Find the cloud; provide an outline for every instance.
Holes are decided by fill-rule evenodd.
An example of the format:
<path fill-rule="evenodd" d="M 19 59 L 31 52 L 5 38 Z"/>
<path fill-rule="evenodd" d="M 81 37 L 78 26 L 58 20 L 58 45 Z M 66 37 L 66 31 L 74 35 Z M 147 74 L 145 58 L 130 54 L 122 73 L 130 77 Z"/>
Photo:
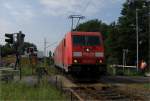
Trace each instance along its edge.
<path fill-rule="evenodd" d="M 9 13 L 10 16 L 17 22 L 22 22 L 20 21 L 25 22 L 26 22 L 30 20 L 32 20 L 33 16 L 34 18 L 34 13 L 31 6 L 29 4 L 21 2 L 22 1 L 19 2 L 18 0 L 10 1 L 9 1 L 5 0 L 7 1 L 3 2 L 2 6 L 3 6 L 5 11 L 8 13 Z"/>
<path fill-rule="evenodd" d="M 8 32 L 8 33 L 11 32 L 12 28 L 11 26 L 13 26 L 11 23 L 4 19 L 0 19 L 0 44 L 4 44 L 5 42 L 4 43 L 5 38 L 4 34 Z"/>
<path fill-rule="evenodd" d="M 89 0 L 84 1 L 86 0 L 41 0 L 40 3 L 47 9 L 46 12 L 47 13 L 51 15 L 57 16 L 62 15 L 64 15 L 74 13 L 81 13 L 81 11 L 87 7 L 84 7 L 88 4 Z M 91 8 L 93 9 L 94 7 L 92 6 Z"/>
<path fill-rule="evenodd" d="M 105 8 L 111 6 L 116 3 L 123 1 L 121 0 L 40 0 L 40 2 L 46 9 L 46 13 L 50 15 L 56 16 L 72 14 L 77 13 L 77 14 L 81 14 L 85 13 L 83 14 L 88 15 L 94 14 L 103 10 L 103 8 Z"/>
<path fill-rule="evenodd" d="M 0 30 L 1 32 L 5 32 L 6 31 L 8 26 L 10 26 L 10 23 L 8 22 L 4 19 L 0 19 Z"/>
<path fill-rule="evenodd" d="M 6 33 L 10 33 L 15 32 L 19 30 L 22 30 L 24 25 L 26 24 L 26 25 L 30 23 L 31 23 L 31 22 L 35 16 L 35 13 L 34 13 L 31 5 L 26 2 L 25 2 L 22 0 L 0 0 L 0 13 L 1 11 L 0 16 L 0 37 L 1 35 L 0 43 L 4 43 L 5 36 L 3 35 Z"/>
<path fill-rule="evenodd" d="M 40 2 L 44 7 L 45 9 L 46 7 L 46 11 L 45 12 L 51 15 L 57 16 L 58 15 L 62 15 L 72 11 L 75 11 L 76 7 L 74 7 L 78 5 L 77 4 L 74 0 L 40 0 Z"/>

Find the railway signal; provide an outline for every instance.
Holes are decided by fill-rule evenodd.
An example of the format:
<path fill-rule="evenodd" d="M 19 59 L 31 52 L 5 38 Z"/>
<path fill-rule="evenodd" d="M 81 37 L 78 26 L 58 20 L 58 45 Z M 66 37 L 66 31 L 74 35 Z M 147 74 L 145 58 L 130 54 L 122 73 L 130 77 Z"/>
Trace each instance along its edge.
<path fill-rule="evenodd" d="M 20 32 L 19 30 L 19 33 L 14 33 L 18 35 L 17 36 L 16 39 L 17 37 L 16 44 L 17 42 L 16 49 L 16 66 L 18 64 L 20 72 L 20 80 L 22 78 L 22 74 L 21 65 L 20 58 L 21 60 L 21 54 L 23 50 L 22 49 L 24 42 L 25 33 L 24 35 L 21 30 Z"/>
<path fill-rule="evenodd" d="M 34 51 L 34 47 L 28 47 L 27 50 L 28 55 L 29 54 L 33 54 L 35 50 Z"/>
<path fill-rule="evenodd" d="M 7 42 L 9 44 L 13 44 L 14 41 L 13 34 L 11 34 L 5 33 L 5 38 L 6 36 L 5 42 Z"/>

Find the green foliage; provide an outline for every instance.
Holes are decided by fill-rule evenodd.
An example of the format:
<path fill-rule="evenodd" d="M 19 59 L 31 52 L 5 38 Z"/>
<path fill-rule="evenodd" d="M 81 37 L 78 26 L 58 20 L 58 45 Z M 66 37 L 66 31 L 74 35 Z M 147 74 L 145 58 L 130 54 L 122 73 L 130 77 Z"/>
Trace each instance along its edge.
<path fill-rule="evenodd" d="M 30 66 L 22 66 L 22 75 L 25 76 L 31 76 L 32 74 L 32 67 Z"/>
<path fill-rule="evenodd" d="M 23 50 L 24 50 L 29 47 L 34 47 L 35 50 L 37 50 L 37 48 L 35 44 L 27 42 L 24 42 Z"/>
<path fill-rule="evenodd" d="M 119 58 L 117 56 L 119 55 L 118 51 L 120 50 L 120 46 L 117 40 L 119 37 L 118 32 L 119 34 L 119 28 L 118 30 L 117 26 L 115 22 L 111 24 L 110 24 L 108 32 L 109 34 L 106 40 L 105 41 L 105 49 L 106 47 L 105 51 L 105 55 L 108 63 L 113 64 L 119 64 Z"/>
<path fill-rule="evenodd" d="M 144 88 L 149 89 L 150 89 L 150 83 L 146 83 L 148 84 L 144 84 Z"/>
<path fill-rule="evenodd" d="M 111 66 L 107 67 L 108 69 L 107 68 L 108 71 L 107 72 L 111 75 L 119 75 L 132 76 L 144 76 L 144 73 L 140 72 L 137 72 L 136 69 L 130 68 L 125 68 L 124 72 L 123 69 L 124 68 L 118 68 L 110 67 Z"/>
<path fill-rule="evenodd" d="M 107 73 L 110 75 L 116 75 L 116 69 L 114 68 L 109 65 L 107 65 Z"/>
<path fill-rule="evenodd" d="M 122 50 L 124 49 L 128 49 L 129 51 L 129 53 L 127 55 L 127 65 L 135 65 L 136 61 L 136 23 L 136 8 L 138 8 L 139 9 L 138 14 L 139 36 L 139 58 L 140 60 L 143 59 L 147 61 L 148 61 L 148 36 L 148 16 L 145 15 L 148 15 L 148 4 L 147 6 L 146 4 L 144 9 L 145 0 L 134 0 L 136 1 L 131 4 L 130 4 L 127 2 L 124 3 L 123 8 L 121 13 L 122 15 L 123 16 L 119 17 L 118 21 L 119 22 L 110 24 L 110 26 L 108 32 L 109 33 L 107 38 L 105 42 L 106 50 L 107 62 L 113 64 L 113 63 L 118 64 L 122 64 Z"/>
<path fill-rule="evenodd" d="M 1 46 L 1 47 L 2 52 L 1 50 L 2 54 L 1 52 L 2 56 L 5 56 L 10 54 L 14 54 L 15 50 L 13 46 L 9 44 L 5 44 L 7 45 Z"/>
<path fill-rule="evenodd" d="M 129 49 L 132 54 L 132 55 L 129 56 L 129 60 L 127 61 L 131 61 L 134 60 L 134 59 L 136 55 L 135 52 L 136 54 L 136 33 L 135 29 L 136 25 L 136 11 L 137 7 L 139 9 L 138 14 L 138 18 L 139 18 L 138 20 L 139 30 L 140 28 L 139 33 L 139 41 L 143 42 L 141 43 L 143 44 L 139 44 L 139 49 L 143 49 L 138 52 L 140 52 L 139 56 L 140 54 L 140 59 L 143 58 L 147 60 L 148 59 L 147 55 L 148 57 L 148 37 L 147 39 L 148 33 L 148 16 L 146 17 L 144 16 L 148 13 L 146 12 L 147 8 L 143 8 L 144 3 L 145 5 L 145 0 L 136 0 L 136 1 L 129 5 L 127 2 L 123 5 L 122 15 L 119 19 L 118 23 L 119 33 L 118 43 L 120 44 L 122 49 L 124 48 Z M 144 17 L 146 18 L 143 18 Z"/>
<path fill-rule="evenodd" d="M 108 32 L 107 34 L 108 26 L 108 25 L 104 23 L 103 22 L 98 20 L 99 19 L 93 19 L 95 20 L 90 20 L 86 22 L 81 24 L 78 26 L 77 26 L 76 30 L 79 31 L 93 32 L 101 32 L 105 38 L 106 36 L 107 38 Z"/>
<path fill-rule="evenodd" d="M 2 55 L 3 57 L 9 55 L 15 54 L 15 49 L 14 45 L 6 44 L 2 46 L 1 44 L 2 50 Z M 37 49 L 36 45 L 32 44 L 34 43 L 24 42 L 23 48 L 23 52 L 24 52 L 26 48 L 30 47 L 34 47 L 36 51 Z"/>
<path fill-rule="evenodd" d="M 145 75 L 141 72 L 139 72 L 128 69 L 129 70 L 125 70 L 124 75 L 131 76 L 141 76 Z"/>

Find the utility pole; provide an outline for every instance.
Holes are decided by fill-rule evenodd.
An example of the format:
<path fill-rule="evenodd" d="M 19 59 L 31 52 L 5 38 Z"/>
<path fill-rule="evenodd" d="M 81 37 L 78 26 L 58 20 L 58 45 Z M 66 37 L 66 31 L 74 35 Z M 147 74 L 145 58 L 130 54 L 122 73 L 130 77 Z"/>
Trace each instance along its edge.
<path fill-rule="evenodd" d="M 149 66 L 148 64 L 149 68 L 148 68 L 150 72 L 150 0 L 147 0 L 148 6 L 148 18 L 149 22 L 148 20 L 149 26 L 148 24 L 149 27 L 148 32 L 149 30 L 148 34 L 149 38 L 148 37 L 149 43 L 149 47 L 148 45 L 149 49 L 148 52 L 149 56 L 148 60 Z"/>
<path fill-rule="evenodd" d="M 2 51 L 1 53 L 2 50 L 1 49 L 2 47 L 0 43 L 0 66 L 2 66 Z"/>
<path fill-rule="evenodd" d="M 125 52 L 123 48 L 123 60 L 122 58 L 123 62 L 122 60 L 123 64 L 123 70 L 124 72 L 125 64 Z"/>
<path fill-rule="evenodd" d="M 22 49 L 24 44 L 24 40 L 25 34 L 22 33 L 22 31 L 18 31 L 20 32 L 15 34 L 17 34 L 17 44 L 16 48 L 17 46 L 16 53 L 16 66 L 18 62 L 18 64 L 20 72 L 20 81 L 22 77 L 22 70 L 21 61 L 21 57 Z"/>
<path fill-rule="evenodd" d="M 123 49 L 123 62 L 122 60 L 123 64 L 123 72 L 125 70 L 126 62 L 126 54 L 128 53 L 128 49 Z"/>
<path fill-rule="evenodd" d="M 44 66 L 46 66 L 46 38 L 44 38 Z"/>
<path fill-rule="evenodd" d="M 137 57 L 136 55 L 136 61 L 137 63 L 136 62 L 137 71 L 138 73 L 138 69 L 139 59 L 139 43 L 138 45 L 139 39 L 139 33 L 138 20 L 138 13 L 139 9 L 136 9 L 136 47 L 137 45 L 136 49 L 137 47 L 136 51 L 137 55 L 136 53 Z"/>

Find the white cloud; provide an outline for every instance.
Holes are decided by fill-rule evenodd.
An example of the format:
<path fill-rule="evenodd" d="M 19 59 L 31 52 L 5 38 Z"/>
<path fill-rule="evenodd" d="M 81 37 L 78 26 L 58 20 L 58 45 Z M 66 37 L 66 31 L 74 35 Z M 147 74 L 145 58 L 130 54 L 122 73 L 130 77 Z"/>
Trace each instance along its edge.
<path fill-rule="evenodd" d="M 46 9 L 46 13 L 48 13 L 50 15 L 56 16 L 65 15 L 65 17 L 67 13 L 67 15 L 77 13 L 77 14 L 81 14 L 85 13 L 83 14 L 88 15 L 94 14 L 103 10 L 103 8 L 111 6 L 116 3 L 121 2 L 121 0 L 40 0 L 40 2 Z"/>
<path fill-rule="evenodd" d="M 16 32 L 19 30 L 22 30 L 22 26 L 24 26 L 26 24 L 30 23 L 35 15 L 32 8 L 29 4 L 21 2 L 22 1 L 14 0 L 11 1 L 7 0 L 4 0 L 0 1 L 0 13 L 1 11 L 0 16 L 0 38 L 1 36 L 0 40 L 0 44 L 3 43 L 4 43 L 5 36 L 4 35 L 5 33 L 9 33 Z"/>
<path fill-rule="evenodd" d="M 14 25 L 5 19 L 2 19 L 1 17 L 0 22 L 0 32 L 3 33 L 9 31 L 11 31 L 13 29 L 10 27 Z"/>
<path fill-rule="evenodd" d="M 4 44 L 5 42 L 4 43 L 5 38 L 4 34 L 7 33 L 11 32 L 12 28 L 11 26 L 13 26 L 11 23 L 4 19 L 0 19 L 0 44 Z"/>
<path fill-rule="evenodd" d="M 71 13 L 81 13 L 81 11 L 84 7 L 85 8 L 86 5 L 88 0 L 87 1 L 83 0 L 41 0 L 40 3 L 45 6 L 47 10 L 47 14 L 48 13 L 51 15 L 57 16 L 61 15 L 65 15 Z"/>
<path fill-rule="evenodd" d="M 41 2 L 42 6 L 43 4 L 46 9 L 46 13 L 50 14 L 51 15 L 62 15 L 66 13 L 71 11 L 72 10 L 73 12 L 74 7 L 71 7 L 76 4 L 74 1 L 75 0 L 40 0 L 40 4 Z"/>
<path fill-rule="evenodd" d="M 17 1 L 19 0 L 14 0 L 13 2 L 11 1 L 7 2 L 9 1 L 3 3 L 3 6 L 6 12 L 9 13 L 12 18 L 17 22 L 22 22 L 20 21 L 25 22 L 26 22 L 30 20 L 32 20 L 32 19 L 34 16 L 34 12 L 33 12 L 31 7 L 29 7 L 31 6 L 25 3 L 19 2 Z"/>
<path fill-rule="evenodd" d="M 18 32 L 18 30 L 21 30 L 26 33 L 31 33 L 26 36 L 29 36 L 28 38 L 26 37 L 26 39 L 31 40 L 34 42 L 39 42 L 39 40 L 43 40 L 40 38 L 43 37 L 43 33 L 55 33 L 50 37 L 55 37 L 51 40 L 60 40 L 56 38 L 59 36 L 55 34 L 65 32 L 66 32 L 67 27 L 66 21 L 59 21 L 55 20 L 55 16 L 57 20 L 57 16 L 63 16 L 65 17 L 70 15 L 71 14 L 81 14 L 86 16 L 95 18 L 100 16 L 104 10 L 105 8 L 112 7 L 116 6 L 117 3 L 123 2 L 126 0 L 0 0 L 0 37 L 2 32 L 4 37 L 4 33 L 7 33 Z M 112 15 L 108 15 L 108 19 L 103 19 L 108 21 L 111 17 Z M 55 21 L 57 25 L 55 23 L 56 28 L 56 30 L 54 26 L 53 28 Z M 106 18 L 106 14 L 102 15 Z M 43 46 L 38 44 L 38 46 L 44 47 Z M 109 11 L 105 13 L 109 13 L 112 11 Z M 51 35 L 47 34 L 45 35 L 49 36 Z M 46 23 L 49 22 L 51 23 Z"/>

